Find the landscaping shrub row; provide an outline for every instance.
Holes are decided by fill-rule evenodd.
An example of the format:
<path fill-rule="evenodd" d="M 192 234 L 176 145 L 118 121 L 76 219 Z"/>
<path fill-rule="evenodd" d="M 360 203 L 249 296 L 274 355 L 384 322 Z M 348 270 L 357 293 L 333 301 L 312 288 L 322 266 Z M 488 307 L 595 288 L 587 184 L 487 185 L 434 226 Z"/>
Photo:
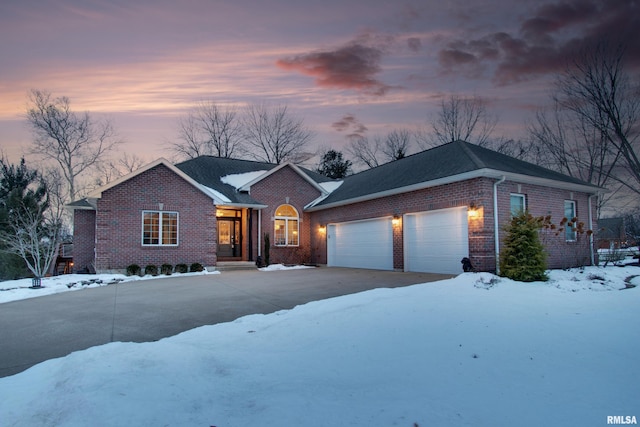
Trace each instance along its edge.
<path fill-rule="evenodd" d="M 204 271 L 203 265 L 199 263 L 193 263 L 189 266 L 183 263 L 181 263 L 174 266 L 170 264 L 163 264 L 159 267 L 151 264 L 146 266 L 142 269 L 138 264 L 130 264 L 126 269 L 126 275 L 131 276 L 136 275 L 141 276 L 148 275 L 157 276 L 158 274 L 165 275 L 170 275 L 175 272 L 176 273 L 199 272 Z"/>

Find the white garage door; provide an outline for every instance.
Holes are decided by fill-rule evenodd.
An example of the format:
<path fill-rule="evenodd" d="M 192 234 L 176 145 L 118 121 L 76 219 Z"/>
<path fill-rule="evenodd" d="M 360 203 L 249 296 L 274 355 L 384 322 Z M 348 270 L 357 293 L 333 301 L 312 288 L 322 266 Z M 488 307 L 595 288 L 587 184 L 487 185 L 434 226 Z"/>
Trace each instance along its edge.
<path fill-rule="evenodd" d="M 380 218 L 376 219 L 332 224 L 328 225 L 327 238 L 328 266 L 393 270 L 393 232 L 391 218 Z"/>
<path fill-rule="evenodd" d="M 444 273 L 456 274 L 462 272 L 461 259 L 468 256 L 468 231 L 467 208 L 462 207 L 410 214 L 404 216 L 403 226 L 404 234 L 404 271 Z"/>

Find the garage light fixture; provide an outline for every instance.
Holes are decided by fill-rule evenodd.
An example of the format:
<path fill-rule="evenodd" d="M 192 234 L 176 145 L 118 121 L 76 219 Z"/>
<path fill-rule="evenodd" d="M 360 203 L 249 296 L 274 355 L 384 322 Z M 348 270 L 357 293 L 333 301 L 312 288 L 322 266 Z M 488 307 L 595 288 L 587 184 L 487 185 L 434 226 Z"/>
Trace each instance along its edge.
<path fill-rule="evenodd" d="M 471 219 L 476 219 L 480 217 L 480 207 L 476 206 L 474 202 L 471 202 L 468 208 L 468 218 Z"/>
<path fill-rule="evenodd" d="M 400 221 L 400 216 L 398 215 L 394 215 L 392 220 L 392 224 L 395 226 L 399 225 Z"/>

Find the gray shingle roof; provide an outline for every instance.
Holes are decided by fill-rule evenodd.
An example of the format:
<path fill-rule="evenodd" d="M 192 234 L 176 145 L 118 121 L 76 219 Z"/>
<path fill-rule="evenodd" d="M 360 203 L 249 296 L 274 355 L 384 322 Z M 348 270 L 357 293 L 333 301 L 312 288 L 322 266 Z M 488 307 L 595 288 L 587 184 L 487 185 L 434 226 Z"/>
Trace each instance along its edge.
<path fill-rule="evenodd" d="M 197 182 L 205 186 L 213 189 L 221 193 L 234 203 L 245 204 L 258 204 L 259 202 L 253 199 L 249 194 L 236 191 L 235 187 L 221 182 L 221 178 L 228 175 L 239 174 L 263 170 L 267 171 L 277 166 L 274 164 L 250 161 L 209 156 L 202 156 L 174 165 L 179 169 Z"/>
<path fill-rule="evenodd" d="M 591 186 L 588 183 L 512 157 L 472 144 L 462 141 L 455 141 L 359 173 L 346 178 L 341 186 L 316 206 L 330 205 L 374 194 L 437 180 L 483 169 L 488 169 L 580 185 Z M 592 186 L 595 192 L 598 187 Z"/>
<path fill-rule="evenodd" d="M 232 203 L 245 204 L 260 204 L 260 202 L 253 199 L 249 194 L 242 192 L 238 192 L 235 187 L 228 184 L 222 183 L 221 178 L 228 175 L 239 174 L 264 170 L 265 172 L 280 166 L 276 164 L 244 160 L 223 158 L 210 156 L 202 156 L 174 165 L 179 169 L 197 182 L 205 186 L 213 189 L 225 195 Z M 303 168 L 299 168 L 313 180 L 318 183 L 329 181 L 330 179 L 310 170 Z"/>
<path fill-rule="evenodd" d="M 84 198 L 70 203 L 65 206 L 71 209 L 81 209 L 94 210 L 96 206 L 87 199 L 88 198 Z"/>

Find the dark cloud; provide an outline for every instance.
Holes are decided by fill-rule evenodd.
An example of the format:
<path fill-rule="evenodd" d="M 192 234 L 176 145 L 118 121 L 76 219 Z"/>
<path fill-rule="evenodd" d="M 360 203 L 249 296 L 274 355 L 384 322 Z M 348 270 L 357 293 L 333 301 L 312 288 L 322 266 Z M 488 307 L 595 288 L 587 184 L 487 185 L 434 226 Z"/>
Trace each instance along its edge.
<path fill-rule="evenodd" d="M 407 44 L 410 50 L 414 52 L 417 52 L 421 50 L 422 44 L 420 38 L 415 37 L 411 37 L 407 39 Z"/>
<path fill-rule="evenodd" d="M 494 80 L 499 84 L 508 84 L 536 76 L 559 71 L 581 48 L 593 45 L 600 41 L 607 41 L 611 43 L 625 43 L 627 50 L 627 56 L 633 65 L 640 66 L 640 38 L 635 34 L 640 26 L 640 4 L 635 0 L 568 0 L 541 4 L 531 16 L 522 20 L 519 30 L 516 34 L 505 32 L 495 32 L 475 39 L 450 41 L 439 51 L 439 61 L 445 72 L 459 72 L 469 76 L 480 77 L 492 66 Z"/>
<path fill-rule="evenodd" d="M 357 118 L 352 114 L 346 114 L 340 119 L 332 124 L 332 127 L 336 130 L 340 132 L 344 132 L 349 131 L 348 137 L 362 137 L 364 133 L 368 130 L 366 126 L 357 120 Z"/>
<path fill-rule="evenodd" d="M 384 95 L 390 88 L 375 77 L 381 70 L 380 63 L 384 53 L 384 49 L 380 47 L 369 45 L 360 41 L 356 41 L 334 50 L 313 52 L 294 56 L 289 58 L 279 59 L 276 64 L 283 69 L 297 71 L 305 75 L 315 77 L 316 84 L 321 87 L 344 89 L 351 89 L 375 95 Z"/>

